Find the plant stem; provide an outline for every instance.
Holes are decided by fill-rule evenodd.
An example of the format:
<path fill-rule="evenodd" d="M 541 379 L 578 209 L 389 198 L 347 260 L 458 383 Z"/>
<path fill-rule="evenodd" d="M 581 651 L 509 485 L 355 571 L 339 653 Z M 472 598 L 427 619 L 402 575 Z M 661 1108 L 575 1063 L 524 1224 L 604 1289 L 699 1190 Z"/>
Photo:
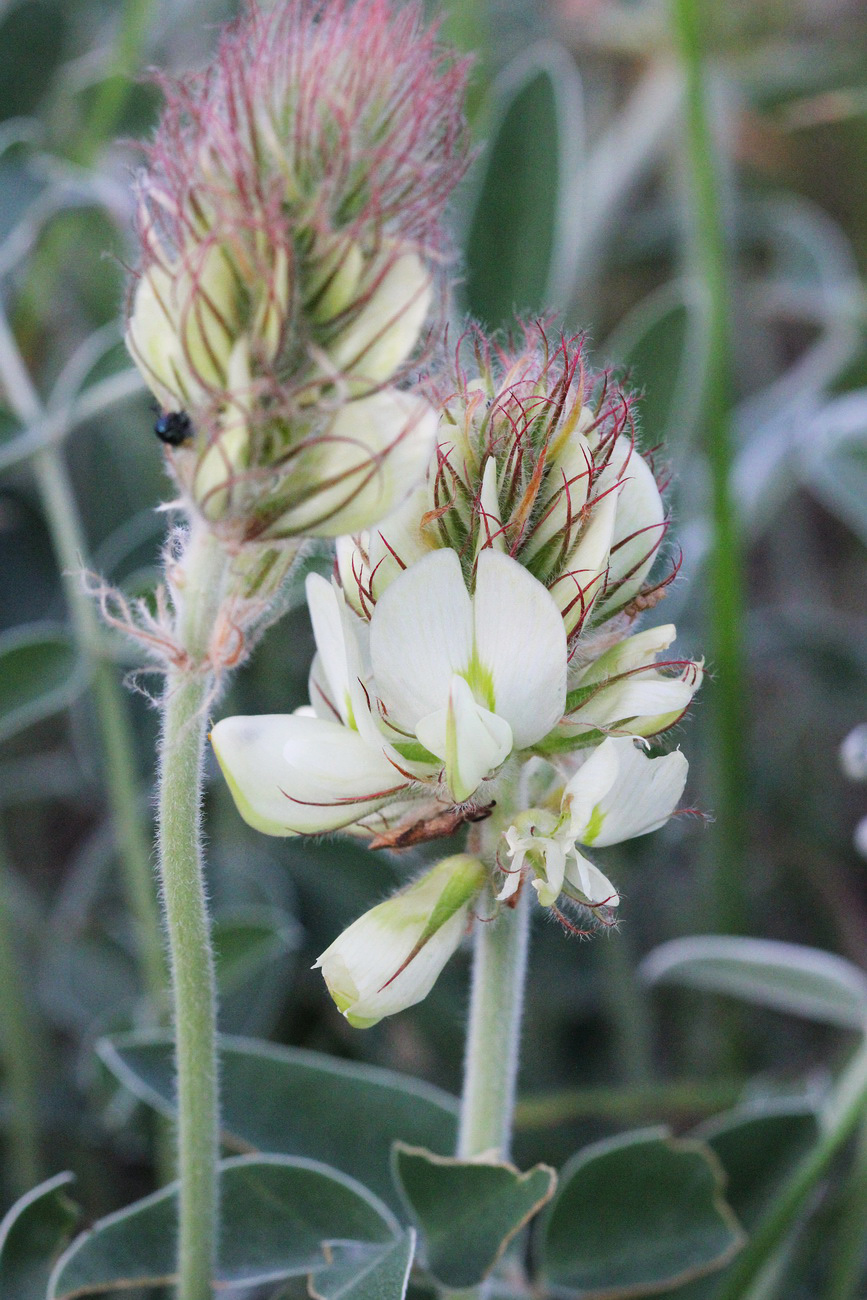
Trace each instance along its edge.
<path fill-rule="evenodd" d="M 509 1159 L 519 1057 L 520 1035 L 529 934 L 529 889 L 520 890 L 515 907 L 499 907 L 496 921 L 480 922 L 476 925 L 471 997 L 458 1147 L 458 1156 L 465 1159 L 491 1152 L 499 1159 Z M 489 913 L 496 907 L 491 890 L 478 906 Z"/>
<path fill-rule="evenodd" d="M 93 603 L 82 587 L 79 573 L 88 564 L 84 534 L 62 449 L 50 444 L 34 455 L 32 463 L 52 543 L 61 573 L 77 643 L 92 684 L 109 803 L 118 846 L 128 902 L 135 929 L 143 981 L 157 1013 L 164 1003 L 166 984 L 163 939 L 154 885 L 150 846 L 142 824 L 137 794 L 138 778 L 135 759 L 135 743 L 123 692 L 112 664 L 105 659 L 103 637 Z M 24 426 L 43 418 L 42 404 L 21 357 L 4 313 L 0 312 L 0 379 L 12 410 Z"/>
<path fill-rule="evenodd" d="M 865 1225 L 867 1221 L 867 1115 L 862 1114 L 856 1142 L 852 1166 L 844 1193 L 845 1198 L 836 1240 L 826 1300 L 857 1300 L 864 1271 L 865 1249 Z"/>
<path fill-rule="evenodd" d="M 15 948 L 16 925 L 11 910 L 9 879 L 10 866 L 6 856 L 5 844 L 0 841 L 0 1042 L 7 1099 L 9 1154 L 7 1165 L 9 1172 L 9 1190 L 18 1197 L 40 1182 L 42 1175 L 39 1129 L 39 1056 L 32 1028 L 33 1013 L 28 1003 Z"/>
<path fill-rule="evenodd" d="M 114 667 L 104 658 L 102 633 L 93 603 L 81 585 L 80 571 L 85 561 L 84 541 L 70 480 L 60 451 L 49 447 L 34 457 L 34 469 L 58 562 L 65 577 L 67 597 L 79 647 L 89 666 L 97 721 L 103 749 L 104 774 L 121 863 L 125 870 L 126 895 L 134 927 L 144 982 L 152 1001 L 154 1014 L 158 1016 L 165 1002 L 166 976 L 163 937 L 153 876 L 150 845 L 144 832 L 137 794 L 138 779 L 134 738 L 128 716 L 128 707 Z"/>
<path fill-rule="evenodd" d="M 865 1041 L 841 1078 L 826 1113 L 823 1135 L 801 1163 L 734 1263 L 715 1300 L 748 1300 L 754 1285 L 771 1262 L 802 1214 L 812 1192 L 826 1172 L 832 1160 L 862 1118 L 867 1104 L 867 1041 Z"/>
<path fill-rule="evenodd" d="M 185 580 L 184 603 L 179 622 L 180 639 L 194 666 L 172 669 L 167 676 L 163 705 L 159 800 L 159 856 L 172 971 L 176 1049 L 179 1196 L 178 1300 L 210 1300 L 217 1254 L 219 1119 L 216 1038 L 216 987 L 210 923 L 205 889 L 200 831 L 206 712 L 214 681 L 203 665 L 224 586 L 226 562 L 223 552 L 208 530 L 194 528 L 184 559 Z"/>
<path fill-rule="evenodd" d="M 106 74 L 95 95 L 85 124 L 75 144 L 74 157 L 79 164 L 86 166 L 91 165 L 100 146 L 115 130 L 131 88 L 131 77 L 137 65 L 139 53 L 147 35 L 154 0 L 126 0 L 120 18 L 117 37 Z"/>
<path fill-rule="evenodd" d="M 718 792 L 717 829 L 718 853 L 715 874 L 716 929 L 735 934 L 747 930 L 744 860 L 747 821 L 744 795 L 747 788 L 745 738 L 744 677 L 742 642 L 743 613 L 741 540 L 731 489 L 732 436 L 731 419 L 733 369 L 727 246 L 720 199 L 720 172 L 717 146 L 709 120 L 703 51 L 702 0 L 671 0 L 673 27 L 685 79 L 687 158 L 691 184 L 691 219 L 696 270 L 704 286 L 708 310 L 708 354 L 703 405 L 712 483 L 714 542 L 710 564 L 710 625 L 712 660 L 716 672 L 714 721 Z"/>

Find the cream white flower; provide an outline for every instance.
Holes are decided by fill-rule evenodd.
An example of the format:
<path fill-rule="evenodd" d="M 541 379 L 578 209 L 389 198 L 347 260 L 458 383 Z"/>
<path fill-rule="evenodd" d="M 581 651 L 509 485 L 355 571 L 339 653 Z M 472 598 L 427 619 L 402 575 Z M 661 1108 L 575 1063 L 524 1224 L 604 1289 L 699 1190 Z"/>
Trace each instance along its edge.
<path fill-rule="evenodd" d="M 629 738 L 608 739 L 594 749 L 563 788 L 558 811 L 536 807 L 523 812 L 504 834 L 512 864 L 498 898 L 505 899 L 516 891 L 526 865 L 534 872 L 533 885 L 543 906 L 553 906 L 562 892 L 582 904 L 594 907 L 616 907 L 620 901 L 616 888 L 578 848 L 608 846 L 652 832 L 665 824 L 673 813 L 685 787 L 688 763 L 679 750 L 658 759 L 648 758 L 639 745 Z"/>
<path fill-rule="evenodd" d="M 673 643 L 677 632 L 673 624 L 643 631 L 621 641 L 572 674 L 567 712 L 552 748 L 568 748 L 568 741 L 610 733 L 649 737 L 656 735 L 675 724 L 688 707 L 703 679 L 703 663 L 686 660 L 657 662 L 659 655 Z"/>
<path fill-rule="evenodd" d="M 530 749 L 550 732 L 562 716 L 566 695 L 566 639 L 562 620 L 547 590 L 513 559 L 489 549 L 478 556 L 474 594 L 468 592 L 457 553 L 441 549 L 420 560 L 392 583 L 375 606 L 368 626 L 354 615 L 335 586 L 314 575 L 308 579 L 307 592 L 318 652 L 311 674 L 310 706 L 296 714 L 224 719 L 213 728 L 212 743 L 243 817 L 257 829 L 279 835 L 323 832 L 356 823 L 408 791 L 430 796 L 432 787 L 458 805 L 470 800 L 514 752 Z"/>
<path fill-rule="evenodd" d="M 443 861 L 413 884 L 364 914 L 344 931 L 317 960 L 335 1004 L 353 1027 L 365 1028 L 424 999 L 466 931 L 471 906 L 488 873 L 481 860 L 462 854 Z"/>

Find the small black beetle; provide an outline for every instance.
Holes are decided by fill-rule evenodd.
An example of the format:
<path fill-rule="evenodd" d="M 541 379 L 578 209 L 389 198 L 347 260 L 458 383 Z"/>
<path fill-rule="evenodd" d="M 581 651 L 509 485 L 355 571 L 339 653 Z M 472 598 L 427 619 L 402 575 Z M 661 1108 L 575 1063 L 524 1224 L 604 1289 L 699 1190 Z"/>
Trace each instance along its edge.
<path fill-rule="evenodd" d="M 179 447 L 192 436 L 192 428 L 190 418 L 183 410 L 174 412 L 161 412 L 155 422 L 154 431 L 161 441 L 173 447 Z"/>

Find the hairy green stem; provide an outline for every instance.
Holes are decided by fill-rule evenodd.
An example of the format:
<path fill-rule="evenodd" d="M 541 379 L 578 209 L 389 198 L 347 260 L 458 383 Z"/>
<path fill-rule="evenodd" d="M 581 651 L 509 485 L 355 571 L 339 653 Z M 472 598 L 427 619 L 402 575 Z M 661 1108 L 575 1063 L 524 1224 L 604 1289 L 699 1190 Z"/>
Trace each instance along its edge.
<path fill-rule="evenodd" d="M 33 1013 L 28 1003 L 16 950 L 16 926 L 11 909 L 9 878 L 10 869 L 4 844 L 0 840 L 0 1045 L 7 1102 L 8 1157 L 8 1191 L 19 1197 L 39 1182 L 43 1176 L 39 1130 L 39 1053 L 34 1039 Z"/>
<path fill-rule="evenodd" d="M 36 452 L 32 464 L 55 554 L 64 579 L 64 587 L 77 644 L 91 681 L 109 803 L 131 916 L 135 929 L 143 981 L 157 1012 L 164 1002 L 166 981 L 162 934 L 149 847 L 138 802 L 135 744 L 124 694 L 113 665 L 105 658 L 103 636 L 94 605 L 82 586 L 81 571 L 87 564 L 87 549 L 77 505 L 61 447 L 49 445 Z M 0 311 L 0 380 L 11 408 L 24 426 L 42 419 L 43 407 L 19 352 L 4 314 Z"/>
<path fill-rule="evenodd" d="M 692 238 L 696 269 L 704 288 L 708 311 L 708 352 L 703 407 L 712 484 L 714 540 L 710 564 L 710 625 L 712 661 L 715 669 L 714 712 L 718 796 L 716 833 L 718 848 L 715 876 L 716 928 L 724 932 L 742 932 L 747 929 L 744 859 L 746 840 L 746 765 L 743 649 L 742 644 L 743 611 L 741 538 L 731 490 L 733 373 L 729 283 L 729 261 L 720 197 L 720 169 L 716 142 L 709 118 L 701 21 L 712 11 L 706 0 L 671 0 L 673 27 L 685 80 L 686 148 L 691 187 Z"/>
<path fill-rule="evenodd" d="M 529 933 L 529 889 L 521 889 L 515 907 L 498 907 L 496 920 L 476 924 L 469 1023 L 467 1034 L 464 1081 L 457 1155 L 467 1159 L 491 1151 L 500 1159 L 509 1159 L 519 1058 L 520 1040 Z M 496 907 L 490 890 L 478 906 L 489 915 Z"/>
<path fill-rule="evenodd" d="M 813 1191 L 827 1172 L 832 1160 L 863 1118 L 867 1104 L 867 1041 L 864 1042 L 840 1080 L 825 1115 L 824 1131 L 815 1145 L 799 1165 L 733 1265 L 715 1300 L 748 1300 L 758 1280 L 784 1245 L 788 1234 L 796 1227 Z"/>
<path fill-rule="evenodd" d="M 201 834 L 202 785 L 207 712 L 213 689 L 213 677 L 205 666 L 209 641 L 224 589 L 227 563 L 222 549 L 206 528 L 194 528 L 183 562 L 185 581 L 179 624 L 180 642 L 190 658 L 191 667 L 171 669 L 166 678 L 160 757 L 158 844 L 164 909 L 169 937 L 175 1026 L 178 1133 L 179 1218 L 178 1251 L 178 1300 L 210 1300 L 218 1243 L 218 1196 L 219 1112 L 216 1036 L 216 987 L 210 923 L 204 879 Z"/>

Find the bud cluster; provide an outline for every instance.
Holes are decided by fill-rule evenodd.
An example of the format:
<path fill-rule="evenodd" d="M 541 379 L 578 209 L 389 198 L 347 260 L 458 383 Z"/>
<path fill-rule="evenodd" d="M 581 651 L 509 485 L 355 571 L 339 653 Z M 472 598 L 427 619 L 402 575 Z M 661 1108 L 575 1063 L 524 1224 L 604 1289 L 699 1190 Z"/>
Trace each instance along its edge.
<path fill-rule="evenodd" d="M 563 339 L 552 349 L 541 325 L 526 326 L 522 348 L 509 351 L 493 345 L 477 330 L 471 330 L 459 344 L 452 373 L 446 381 L 438 453 L 423 489 L 377 529 L 339 546 L 341 574 L 348 598 L 360 614 L 368 614 L 380 594 L 397 573 L 433 548 L 454 548 L 470 581 L 479 551 L 489 546 L 512 557 L 549 589 L 562 614 L 571 646 L 586 631 L 621 614 L 631 617 L 657 600 L 672 574 L 648 587 L 644 584 L 668 526 L 652 463 L 637 449 L 631 397 L 619 389 L 608 373 L 593 376 L 584 365 L 580 339 Z"/>
<path fill-rule="evenodd" d="M 467 67 L 438 45 L 414 4 L 393 12 L 388 0 L 287 1 L 266 13 L 251 3 L 244 17 L 223 35 L 215 64 L 199 76 L 162 82 L 167 104 L 138 183 L 138 226 L 143 260 L 130 292 L 127 346 L 164 412 L 188 416 L 169 458 L 184 495 L 206 520 L 237 542 L 305 535 L 335 536 L 382 516 L 401 499 L 404 483 L 420 475 L 431 451 L 437 422 L 429 405 L 394 388 L 419 342 L 434 303 L 437 272 L 446 259 L 441 215 L 467 161 L 467 139 L 460 105 Z"/>
<path fill-rule="evenodd" d="M 439 445 L 424 484 L 376 528 L 337 541 L 338 568 L 346 598 L 361 618 L 372 619 L 378 599 L 403 572 L 436 549 L 455 551 L 470 589 L 475 585 L 479 555 L 489 549 L 509 556 L 547 589 L 562 617 L 568 649 L 568 694 L 561 725 L 537 747 L 538 752 L 562 752 L 600 740 L 618 725 L 636 735 L 652 736 L 674 724 L 702 679 L 700 666 L 683 661 L 656 662 L 675 637 L 673 626 L 630 637 L 636 617 L 662 600 L 677 566 L 648 582 L 668 525 L 660 489 L 650 459 L 637 448 L 632 399 L 607 374 L 594 375 L 585 367 L 580 339 L 563 339 L 552 349 L 542 325 L 524 326 L 523 347 L 511 351 L 498 347 L 473 328 L 460 342 L 449 382 L 442 385 Z"/>

